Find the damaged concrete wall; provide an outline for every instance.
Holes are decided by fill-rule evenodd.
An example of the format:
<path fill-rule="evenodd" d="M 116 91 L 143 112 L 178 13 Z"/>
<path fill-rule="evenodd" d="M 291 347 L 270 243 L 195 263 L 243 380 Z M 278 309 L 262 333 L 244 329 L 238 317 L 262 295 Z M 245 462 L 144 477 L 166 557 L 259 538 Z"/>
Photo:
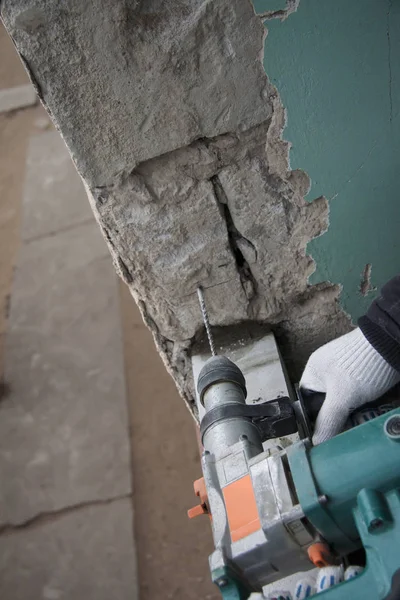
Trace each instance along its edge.
<path fill-rule="evenodd" d="M 309 188 L 309 178 L 302 170 L 289 170 L 288 144 L 281 140 L 286 117 L 278 92 L 268 80 L 262 65 L 265 31 L 249 0 L 183 0 L 179 2 L 118 0 L 112 3 L 103 0 L 87 3 L 76 0 L 5 0 L 1 14 L 42 101 L 61 132 L 87 188 L 89 198 L 120 275 L 126 281 L 184 398 L 193 406 L 190 354 L 194 343 L 204 334 L 196 293 L 197 285 L 204 286 L 212 326 L 242 325 L 249 333 L 252 324 L 274 328 L 295 377 L 312 349 L 351 327 L 348 319 L 338 305 L 339 286 L 326 282 L 312 286 L 307 281 L 315 266 L 306 252 L 307 242 L 327 229 L 328 205 L 322 197 L 310 203 L 303 199 Z"/>

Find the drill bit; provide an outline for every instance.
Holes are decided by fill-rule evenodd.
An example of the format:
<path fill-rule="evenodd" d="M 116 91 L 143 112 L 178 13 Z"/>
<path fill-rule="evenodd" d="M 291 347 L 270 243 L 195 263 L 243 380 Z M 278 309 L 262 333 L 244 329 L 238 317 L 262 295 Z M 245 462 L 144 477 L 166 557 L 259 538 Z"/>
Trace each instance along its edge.
<path fill-rule="evenodd" d="M 211 331 L 208 315 L 205 303 L 204 297 L 204 293 L 203 289 L 200 285 L 197 289 L 197 292 L 203 319 L 211 352 L 212 356 L 216 356 L 215 346 Z"/>

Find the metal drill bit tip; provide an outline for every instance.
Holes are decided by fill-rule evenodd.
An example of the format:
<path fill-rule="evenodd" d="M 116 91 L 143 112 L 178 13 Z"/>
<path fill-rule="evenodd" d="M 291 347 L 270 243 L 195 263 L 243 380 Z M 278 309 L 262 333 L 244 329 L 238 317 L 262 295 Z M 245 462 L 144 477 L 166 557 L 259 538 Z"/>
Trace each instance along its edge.
<path fill-rule="evenodd" d="M 204 292 L 202 287 L 198 287 L 197 292 L 203 319 L 211 352 L 212 356 L 216 356 L 215 346 L 211 331 L 208 315 L 205 302 L 204 296 Z"/>

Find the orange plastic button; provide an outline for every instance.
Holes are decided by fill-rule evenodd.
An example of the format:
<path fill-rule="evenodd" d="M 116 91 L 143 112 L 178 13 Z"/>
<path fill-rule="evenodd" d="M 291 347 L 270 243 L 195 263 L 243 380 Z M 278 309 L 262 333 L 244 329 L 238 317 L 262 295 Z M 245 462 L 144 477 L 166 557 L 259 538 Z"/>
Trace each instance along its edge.
<path fill-rule="evenodd" d="M 310 560 L 316 567 L 320 568 L 328 566 L 335 564 L 335 560 L 331 553 L 327 544 L 322 542 L 316 542 L 309 547 L 307 552 Z"/>
<path fill-rule="evenodd" d="M 188 510 L 188 517 L 192 519 L 203 514 L 209 514 L 208 503 L 208 497 L 206 488 L 204 478 L 200 478 L 194 482 L 194 487 L 195 495 L 200 498 L 200 504 Z"/>
<path fill-rule="evenodd" d="M 190 519 L 194 518 L 203 514 L 207 514 L 208 511 L 207 510 L 203 505 L 197 505 L 188 510 L 187 514 Z"/>

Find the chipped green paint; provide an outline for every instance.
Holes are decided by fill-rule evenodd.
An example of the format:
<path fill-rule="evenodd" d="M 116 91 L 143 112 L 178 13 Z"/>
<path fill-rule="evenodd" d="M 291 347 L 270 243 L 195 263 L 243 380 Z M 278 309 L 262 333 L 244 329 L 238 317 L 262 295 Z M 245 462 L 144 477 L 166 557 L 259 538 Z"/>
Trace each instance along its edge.
<path fill-rule="evenodd" d="M 341 303 L 355 321 L 366 309 L 377 292 L 371 291 L 364 296 L 360 290 L 362 273 L 367 263 L 372 265 L 372 285 L 378 288 L 400 271 L 400 191 L 399 186 L 400 164 L 400 0 L 300 0 L 298 10 L 283 21 L 276 19 L 265 21 L 268 32 L 265 44 L 265 69 L 270 79 L 277 88 L 287 112 L 287 124 L 283 136 L 293 144 L 290 153 L 291 169 L 304 169 L 311 177 L 310 200 L 324 194 L 330 201 L 330 224 L 327 232 L 309 243 L 308 251 L 316 261 L 316 270 L 310 279 L 311 284 L 326 280 L 342 284 Z M 258 0 L 256 7 L 257 12 L 278 8 L 269 0 Z"/>

